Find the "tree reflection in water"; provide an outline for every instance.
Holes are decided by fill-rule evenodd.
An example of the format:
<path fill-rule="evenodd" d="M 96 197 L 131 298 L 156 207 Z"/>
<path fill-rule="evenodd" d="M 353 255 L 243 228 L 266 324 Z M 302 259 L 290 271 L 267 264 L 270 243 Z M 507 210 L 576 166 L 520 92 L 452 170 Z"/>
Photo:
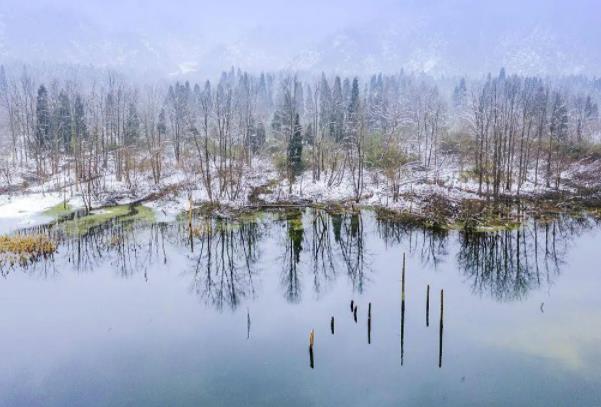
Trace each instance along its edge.
<path fill-rule="evenodd" d="M 283 269 L 281 277 L 282 285 L 284 289 L 284 295 L 287 301 L 294 303 L 300 301 L 301 289 L 301 285 L 299 273 L 299 266 L 301 253 L 303 249 L 304 233 L 303 214 L 301 210 L 290 211 L 284 215 L 285 247 L 285 252 L 283 256 Z"/>
<path fill-rule="evenodd" d="M 516 230 L 482 233 L 452 232 L 425 230 L 414 225 L 374 218 L 372 212 L 331 214 L 323 210 L 301 209 L 268 215 L 264 221 L 239 221 L 203 218 L 195 220 L 194 251 L 190 250 L 190 232 L 186 222 L 143 224 L 116 220 L 77 235 L 68 234 L 59 227 L 49 225 L 24 229 L 16 233 L 45 234 L 59 244 L 56 256 L 25 265 L 1 266 L 0 271 L 5 278 L 15 268 L 46 277 L 64 271 L 69 264 L 78 272 L 90 272 L 107 265 L 125 279 L 142 272 L 145 280 L 149 280 L 149 270 L 164 267 L 169 262 L 168 257 L 182 257 L 187 264 L 183 276 L 191 275 L 190 290 L 216 309 L 237 308 L 243 299 L 255 296 L 255 282 L 260 258 L 259 243 L 267 239 L 280 254 L 282 265 L 280 281 L 286 301 L 297 302 L 301 299 L 304 270 L 312 284 L 312 290 L 317 296 L 344 271 L 356 291 L 361 292 L 365 289 L 367 270 L 365 238 L 375 231 L 387 247 L 403 243 L 425 264 L 436 266 L 448 257 L 451 243 L 457 242 L 456 264 L 476 294 L 491 296 L 498 301 L 519 300 L 526 297 L 530 290 L 552 284 L 559 272 L 573 238 L 594 227 L 598 221 L 590 217 L 559 216 L 550 221 L 531 220 Z M 271 231 L 281 232 L 273 242 Z"/>
<path fill-rule="evenodd" d="M 552 284 L 554 278 L 559 272 L 571 240 L 585 231 L 595 226 L 596 222 L 592 217 L 573 217 L 564 215 L 545 222 L 531 220 L 521 227 L 514 230 L 494 232 L 453 232 L 423 229 L 413 224 L 392 221 L 387 219 L 377 219 L 377 232 L 387 246 L 407 242 L 410 253 L 417 254 L 423 264 L 431 264 L 436 268 L 448 255 L 449 240 L 458 235 L 457 263 L 461 272 L 466 275 L 474 291 L 479 294 L 487 294 L 500 301 L 518 300 L 525 297 L 531 289 L 538 288 L 543 284 Z"/>
<path fill-rule="evenodd" d="M 64 246 L 67 250 L 68 259 L 79 272 L 91 271 L 99 265 L 106 262 L 123 277 L 129 277 L 137 273 L 143 273 L 145 280 L 148 280 L 148 268 L 156 259 L 165 258 L 164 242 L 167 225 L 161 224 L 142 225 L 131 222 L 123 222 L 115 221 L 96 227 L 88 233 L 71 238 L 66 238 Z"/>
<path fill-rule="evenodd" d="M 331 217 L 323 210 L 313 210 L 311 213 L 311 226 L 310 243 L 312 263 L 313 279 L 313 285 L 315 293 L 319 294 L 322 289 L 322 281 L 329 282 L 334 280 L 336 276 L 335 256 L 333 252 L 331 235 L 332 236 L 329 218 Z"/>
<path fill-rule="evenodd" d="M 352 283 L 354 289 L 361 293 L 365 286 L 366 279 L 365 268 L 366 264 L 365 259 L 364 232 L 364 226 L 363 219 L 360 213 L 351 213 L 353 214 L 331 215 L 334 232 L 335 240 L 338 244 L 340 255 L 343 262 L 346 267 L 347 274 Z"/>
<path fill-rule="evenodd" d="M 243 298 L 254 295 L 255 291 L 254 287 L 255 265 L 259 257 L 257 245 L 262 236 L 262 225 L 254 222 L 239 222 L 228 220 L 207 220 L 199 237 L 194 253 L 192 257 L 195 261 L 192 285 L 192 291 L 217 309 L 221 309 L 225 306 L 235 310 Z"/>
<path fill-rule="evenodd" d="M 408 242 L 408 252 L 412 255 L 417 255 L 423 265 L 432 265 L 435 269 L 448 255 L 447 245 L 448 243 L 449 232 L 445 230 L 433 230 L 420 227 L 413 223 L 400 222 L 384 218 L 377 218 L 377 230 L 379 237 L 383 240 L 387 247 L 406 241 Z"/>
<path fill-rule="evenodd" d="M 302 291 L 302 266 L 301 256 L 303 249 L 307 247 L 306 255 L 310 255 L 309 263 L 312 275 L 313 291 L 317 296 L 321 293 L 325 285 L 335 280 L 338 268 L 344 268 L 355 289 L 360 292 L 364 289 L 366 270 L 363 220 L 360 214 L 330 214 L 324 210 L 314 209 L 309 209 L 305 211 L 297 210 L 287 212 L 283 222 L 285 249 L 283 260 L 282 284 L 284 288 L 285 298 L 290 302 L 299 302 Z"/>
<path fill-rule="evenodd" d="M 92 227 L 83 232 L 72 231 L 67 232 L 60 224 L 50 224 L 23 229 L 17 232 L 23 234 L 44 234 L 57 243 L 58 247 L 58 255 L 78 272 L 90 272 L 104 264 L 108 264 L 122 276 L 127 277 L 142 271 L 146 278 L 148 267 L 158 254 L 158 239 L 164 240 L 163 234 L 167 224 L 142 224 L 127 220 L 115 219 L 104 224 Z M 41 262 L 32 264 L 24 268 L 32 272 L 37 270 L 40 263 L 45 273 L 51 270 L 58 272 L 53 257 Z"/>
<path fill-rule="evenodd" d="M 561 216 L 551 222 L 543 222 L 532 220 L 522 227 L 513 230 L 484 233 L 459 233 L 460 246 L 457 257 L 458 267 L 468 277 L 474 292 L 480 294 L 488 294 L 499 301 L 519 300 L 525 297 L 531 289 L 539 288 L 543 284 L 551 285 L 558 274 L 571 242 L 574 238 L 592 227 L 594 223 L 592 219 Z"/>

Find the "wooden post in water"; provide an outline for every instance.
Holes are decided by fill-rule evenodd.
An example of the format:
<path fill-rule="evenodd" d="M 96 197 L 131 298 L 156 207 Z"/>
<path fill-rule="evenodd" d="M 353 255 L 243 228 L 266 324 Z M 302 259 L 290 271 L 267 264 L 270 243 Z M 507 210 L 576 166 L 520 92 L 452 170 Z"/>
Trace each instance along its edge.
<path fill-rule="evenodd" d="M 192 199 L 190 195 L 189 200 L 189 215 L 188 213 L 189 221 L 189 227 L 191 231 L 192 225 Z"/>
<path fill-rule="evenodd" d="M 192 219 L 192 199 L 190 195 L 189 197 L 189 212 L 188 216 L 189 236 L 191 248 L 192 253 L 194 249 L 193 244 L 193 238 Z"/>
<path fill-rule="evenodd" d="M 426 325 L 428 328 L 429 324 L 429 304 L 430 290 L 430 286 L 428 283 L 427 287 L 426 304 Z"/>
<path fill-rule="evenodd" d="M 368 307 L 368 344 L 371 344 L 371 302 L 369 302 Z"/>
<path fill-rule="evenodd" d="M 249 312 L 247 309 L 247 341 L 250 337 L 250 335 L 251 321 Z"/>
<path fill-rule="evenodd" d="M 404 328 L 405 306 L 405 267 L 406 263 L 405 258 L 405 253 L 403 253 L 402 275 L 401 284 L 401 367 L 404 362 Z"/>
<path fill-rule="evenodd" d="M 350 305 L 350 309 L 352 313 L 354 310 L 354 300 L 351 300 Z"/>
<path fill-rule="evenodd" d="M 313 351 L 314 341 L 314 330 L 312 329 L 309 336 L 309 348 L 310 364 L 310 368 L 314 369 L 314 355 Z"/>
<path fill-rule="evenodd" d="M 331 318 L 330 328 L 331 326 L 331 334 L 334 335 L 335 329 L 335 320 L 333 315 Z"/>
<path fill-rule="evenodd" d="M 401 288 L 402 302 L 406 301 L 405 300 L 405 253 L 403 253 L 402 275 L 401 286 Z"/>
<path fill-rule="evenodd" d="M 358 308 L 356 304 L 354 307 L 353 315 L 354 319 L 354 322 L 357 323 L 357 310 Z"/>
<path fill-rule="evenodd" d="M 444 290 L 441 289 L 440 296 L 440 315 L 439 336 L 439 368 L 443 367 L 442 366 L 442 361 L 443 333 L 443 324 L 444 302 Z"/>

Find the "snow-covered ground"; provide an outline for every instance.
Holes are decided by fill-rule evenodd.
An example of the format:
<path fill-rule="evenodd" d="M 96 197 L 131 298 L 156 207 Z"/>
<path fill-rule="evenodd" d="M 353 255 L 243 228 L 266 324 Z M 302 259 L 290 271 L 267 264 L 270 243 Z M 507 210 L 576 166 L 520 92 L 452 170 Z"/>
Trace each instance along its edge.
<path fill-rule="evenodd" d="M 38 192 L 28 192 L 21 195 L 0 195 L 0 233 L 6 233 L 15 229 L 29 227 L 45 223 L 52 221 L 52 217 L 44 214 L 45 211 L 63 202 L 63 197 L 61 193 L 57 192 L 46 193 Z M 68 200 L 68 204 L 73 208 L 78 208 L 83 207 L 83 203 L 80 197 L 75 196 Z"/>
<path fill-rule="evenodd" d="M 244 167 L 239 191 L 235 194 L 223 193 L 218 197 L 218 178 L 213 174 L 213 202 L 228 207 L 239 208 L 257 203 L 257 199 L 266 203 L 297 202 L 328 203 L 350 202 L 356 199 L 351 175 L 347 172 L 338 183 L 329 183 L 326 175 L 316 182 L 312 181 L 311 172 L 307 171 L 296 179 L 290 190 L 287 180 L 281 176 L 268 159 L 254 159 L 252 166 Z M 400 211 L 409 210 L 417 214 L 432 195 L 445 196 L 450 202 L 460 202 L 467 199 L 480 199 L 477 181 L 466 177 L 460 166 L 448 159 L 441 168 L 426 169 L 413 166 L 404 170 L 399 187 L 399 199 L 393 200 L 391 185 L 381 171 L 366 169 L 359 204 L 366 206 L 378 206 Z M 128 182 L 124 180 L 119 181 L 110 173 L 99 180 L 100 192 L 92 202 L 94 208 L 110 204 L 126 204 L 153 195 L 161 195 L 154 199 L 148 199 L 144 204 L 154 210 L 158 221 L 170 221 L 183 211 L 189 209 L 191 199 L 194 205 L 210 202 L 208 191 L 197 175 L 192 175 L 180 168 L 170 166 L 165 169 L 159 185 L 155 185 L 150 174 L 137 172 Z M 73 182 L 64 174 L 59 173 L 44 182 L 33 184 L 23 188 L 19 193 L 0 194 L 0 233 L 6 233 L 11 230 L 48 222 L 51 218 L 42 213 L 66 199 L 72 208 L 84 207 L 82 196 Z M 579 162 L 567 168 L 561 176 L 567 180 L 565 189 L 569 191 L 575 179 L 585 187 L 600 187 L 601 177 L 596 176 L 601 170 L 601 160 Z M 520 190 L 521 194 L 538 195 L 549 191 L 542 182 L 534 184 L 534 174 L 530 173 Z M 505 194 L 518 194 L 516 186 Z M 21 179 L 16 173 L 13 179 Z"/>

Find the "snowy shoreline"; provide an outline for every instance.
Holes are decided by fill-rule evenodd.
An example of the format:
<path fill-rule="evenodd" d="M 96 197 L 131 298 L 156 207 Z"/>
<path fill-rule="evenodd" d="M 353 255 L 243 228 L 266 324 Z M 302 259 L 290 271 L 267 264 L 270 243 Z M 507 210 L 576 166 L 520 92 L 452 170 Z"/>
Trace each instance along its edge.
<path fill-rule="evenodd" d="M 393 197 L 387 179 L 380 171 L 366 170 L 363 189 L 358 200 L 350 177 L 344 177 L 333 185 L 324 177 L 313 183 L 311 171 L 305 171 L 290 187 L 286 178 L 281 176 L 268 160 L 256 160 L 251 167 L 245 168 L 239 190 L 235 197 L 223 196 L 210 198 L 200 179 L 191 178 L 182 170 L 174 168 L 167 172 L 158 185 L 152 183 L 150 174 L 139 173 L 133 182 L 117 181 L 113 175 L 106 175 L 102 180 L 103 189 L 92 202 L 92 208 L 140 203 L 153 209 L 158 221 L 171 221 L 180 213 L 190 209 L 190 203 L 195 207 L 210 205 L 231 212 L 256 209 L 268 206 L 314 206 L 348 208 L 374 208 L 392 214 L 409 215 L 416 218 L 447 216 L 453 221 L 467 202 L 481 202 L 483 207 L 490 202 L 486 195 L 478 194 L 478 185 L 475 181 L 465 177 L 461 167 L 452 165 L 437 169 L 407 168 L 398 187 L 397 200 Z M 17 229 L 51 222 L 54 218 L 44 212 L 64 202 L 73 210 L 84 208 L 84 199 L 72 182 L 68 188 L 61 188 L 65 175 L 52 178 L 41 183 L 15 189 L 9 194 L 0 194 L 0 234 Z M 556 203 L 569 201 L 571 206 L 593 202 L 599 199 L 599 180 L 596 176 L 601 169 L 601 159 L 571 166 L 564 172 L 564 187 L 558 191 L 527 181 L 520 190 L 506 191 L 499 200 L 506 201 L 528 201 L 531 207 L 536 207 L 539 200 Z M 584 189 L 594 191 L 585 197 L 581 194 Z"/>

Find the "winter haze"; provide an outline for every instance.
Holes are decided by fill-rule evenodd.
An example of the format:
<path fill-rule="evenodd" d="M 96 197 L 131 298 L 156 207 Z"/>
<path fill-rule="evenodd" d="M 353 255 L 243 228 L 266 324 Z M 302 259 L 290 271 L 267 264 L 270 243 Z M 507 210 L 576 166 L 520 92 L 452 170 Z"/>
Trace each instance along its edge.
<path fill-rule="evenodd" d="M 268 0 L 254 1 L 231 0 L 215 2 L 185 0 L 176 2 L 152 0 L 108 0 L 104 1 L 42 0 L 28 2 L 20 0 L 2 0 L 0 7 L 0 60 L 10 63 L 82 64 L 160 76 L 213 75 L 233 65 L 249 71 L 284 69 L 319 72 L 323 70 L 343 74 L 366 74 L 380 71 L 392 73 L 402 68 L 409 71 L 422 71 L 435 75 L 478 75 L 497 71 L 502 66 L 514 73 L 544 75 L 582 74 L 595 76 L 601 74 L 601 4 L 596 0 L 510 0 L 498 1 L 450 0 L 363 1 L 349 0 L 288 2 Z"/>

